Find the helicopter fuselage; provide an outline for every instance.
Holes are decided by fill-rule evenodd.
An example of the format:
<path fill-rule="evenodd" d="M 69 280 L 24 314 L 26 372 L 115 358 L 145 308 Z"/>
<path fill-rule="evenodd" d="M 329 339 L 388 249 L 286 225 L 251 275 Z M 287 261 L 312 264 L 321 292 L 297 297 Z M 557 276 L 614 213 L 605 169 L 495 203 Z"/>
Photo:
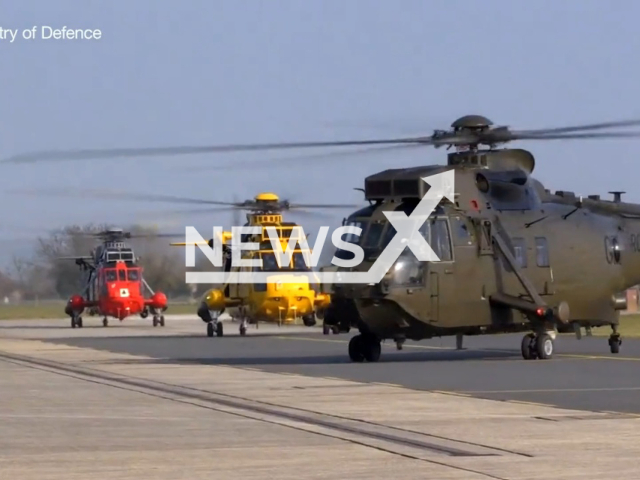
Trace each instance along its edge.
<path fill-rule="evenodd" d="M 378 285 L 334 285 L 333 303 L 343 305 L 333 310 L 331 322 L 356 326 L 380 339 L 399 338 L 418 340 L 438 336 L 461 334 L 467 335 L 553 329 L 567 331 L 576 325 L 587 326 L 617 325 L 620 311 L 626 307 L 625 289 L 640 283 L 640 215 L 616 213 L 616 203 L 590 199 L 584 203 L 562 192 L 553 196 L 524 171 L 503 170 L 499 178 L 494 174 L 490 187 L 484 183 L 490 172 L 477 168 L 440 166 L 415 169 L 414 180 L 453 169 L 455 176 L 456 203 L 444 200 L 428 219 L 421 231 L 441 261 L 420 263 L 407 248 Z M 363 230 L 358 242 L 365 252 L 365 261 L 354 270 L 367 271 L 396 232 L 382 212 L 403 211 L 409 216 L 419 198 L 406 197 L 381 201 L 350 216 L 344 223 L 360 226 Z M 397 171 L 383 173 L 392 179 Z M 518 178 L 524 174 L 525 182 Z"/>
<path fill-rule="evenodd" d="M 204 295 L 198 309 L 197 314 L 207 325 L 207 336 L 220 335 L 217 318 L 223 312 L 240 321 L 240 333 L 245 336 L 247 324 L 275 323 L 279 325 L 296 323 L 300 320 L 306 326 L 316 325 L 316 316 L 321 316 L 330 301 L 330 296 L 321 293 L 314 283 L 314 275 L 305 263 L 303 252 L 300 248 L 293 247 L 289 265 L 279 265 L 273 247 L 270 242 L 267 227 L 274 227 L 282 251 L 288 250 L 289 240 L 300 241 L 303 237 L 296 237 L 302 231 L 297 224 L 283 224 L 280 215 L 271 214 L 267 224 L 259 214 L 250 217 L 260 232 L 254 236 L 248 235 L 243 241 L 257 242 L 261 248 L 244 254 L 245 259 L 258 260 L 261 266 L 246 267 L 232 266 L 232 254 L 229 245 L 224 248 L 224 272 L 228 274 L 253 272 L 267 274 L 264 282 L 244 283 L 236 281 L 231 277 L 222 287 L 208 290 Z M 229 232 L 222 234 L 223 241 L 232 239 Z M 211 239 L 209 247 L 214 245 Z"/>

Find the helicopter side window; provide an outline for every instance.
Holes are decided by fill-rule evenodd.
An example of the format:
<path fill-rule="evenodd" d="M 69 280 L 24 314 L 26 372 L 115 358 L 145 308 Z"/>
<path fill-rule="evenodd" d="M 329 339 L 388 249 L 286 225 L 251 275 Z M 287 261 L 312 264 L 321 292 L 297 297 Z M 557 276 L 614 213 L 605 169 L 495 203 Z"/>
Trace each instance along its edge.
<path fill-rule="evenodd" d="M 538 267 L 549 267 L 550 265 L 548 251 L 547 239 L 544 237 L 535 237 L 536 249 L 536 263 Z"/>
<path fill-rule="evenodd" d="M 128 270 L 127 272 L 128 280 L 131 281 L 138 281 L 140 280 L 139 276 L 139 272 L 136 270 Z"/>
<path fill-rule="evenodd" d="M 453 259 L 451 239 L 448 222 L 446 219 L 436 219 L 431 226 L 431 239 L 430 244 L 432 248 L 441 261 L 452 261 Z"/>
<path fill-rule="evenodd" d="M 451 220 L 452 224 L 452 228 L 455 232 L 454 240 L 454 244 L 460 246 L 465 246 L 473 244 L 473 236 L 472 231 L 468 223 L 465 218 L 459 217 L 452 217 Z"/>
<path fill-rule="evenodd" d="M 373 248 L 377 247 L 380 241 L 385 225 L 384 223 L 374 222 L 376 223 L 371 223 L 364 239 L 362 245 L 365 248 Z"/>
<path fill-rule="evenodd" d="M 526 244 L 524 238 L 514 238 L 512 241 L 514 248 L 514 256 L 520 268 L 527 268 Z"/>
<path fill-rule="evenodd" d="M 112 282 L 117 280 L 117 274 L 115 270 L 106 270 L 105 273 L 105 278 L 107 282 Z"/>

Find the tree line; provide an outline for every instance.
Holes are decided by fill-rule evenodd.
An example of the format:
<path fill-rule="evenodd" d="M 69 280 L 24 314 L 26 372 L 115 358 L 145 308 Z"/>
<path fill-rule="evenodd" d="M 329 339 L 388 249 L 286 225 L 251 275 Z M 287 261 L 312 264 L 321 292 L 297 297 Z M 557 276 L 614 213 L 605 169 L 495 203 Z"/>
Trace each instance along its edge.
<path fill-rule="evenodd" d="M 0 298 L 8 297 L 14 301 L 44 299 L 66 299 L 82 290 L 83 286 L 83 275 L 73 258 L 90 255 L 92 250 L 102 242 L 93 234 L 113 227 L 108 225 L 91 225 L 74 225 L 68 226 L 39 238 L 32 254 L 26 257 L 14 257 L 9 267 L 0 272 Z M 155 229 L 134 225 L 124 230 L 136 235 L 145 234 L 149 236 L 142 238 L 134 238 L 126 241 L 133 249 L 143 269 L 143 277 L 154 291 L 162 291 L 170 298 L 196 297 L 212 286 L 204 285 L 189 285 L 185 283 L 185 255 L 184 248 L 169 246 L 170 241 L 182 241 L 178 238 L 172 239 L 154 237 Z M 202 253 L 197 258 L 196 270 L 213 268 Z"/>

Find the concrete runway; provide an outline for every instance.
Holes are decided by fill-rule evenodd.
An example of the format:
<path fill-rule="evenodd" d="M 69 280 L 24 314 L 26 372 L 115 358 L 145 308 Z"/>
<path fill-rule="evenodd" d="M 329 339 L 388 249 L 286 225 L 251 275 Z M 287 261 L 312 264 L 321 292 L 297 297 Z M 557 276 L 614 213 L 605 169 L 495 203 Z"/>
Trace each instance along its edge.
<path fill-rule="evenodd" d="M 190 478 L 228 480 L 368 478 L 391 477 L 403 480 L 434 478 L 445 480 L 533 480 L 562 479 L 599 480 L 614 471 L 623 478 L 640 478 L 640 420 L 635 369 L 640 357 L 640 343 L 625 340 L 621 356 L 608 355 L 606 337 L 577 340 L 563 336 L 557 343 L 558 357 L 548 361 L 523 361 L 519 355 L 520 336 L 469 338 L 466 351 L 453 350 L 454 338 L 406 345 L 402 353 L 387 343 L 380 363 L 351 364 L 346 353 L 349 336 L 323 336 L 318 328 L 264 326 L 240 338 L 236 324 L 227 323 L 224 338 L 206 338 L 201 320 L 167 317 L 167 327 L 153 328 L 148 320 L 130 320 L 104 328 L 97 319 L 85 319 L 85 328 L 71 330 L 68 320 L 0 321 L 0 478 L 67 480 L 120 478 L 125 480 Z"/>
<path fill-rule="evenodd" d="M 581 410 L 640 414 L 640 339 L 624 339 L 620 355 L 609 354 L 606 337 L 584 337 L 579 341 L 572 336 L 559 336 L 556 342 L 556 353 L 553 359 L 546 361 L 526 361 L 521 358 L 520 349 L 521 334 L 465 338 L 465 350 L 456 352 L 454 337 L 420 342 L 408 342 L 402 351 L 397 351 L 392 341 L 385 344 L 380 362 L 373 364 L 353 364 L 348 359 L 347 346 L 350 335 L 323 336 L 316 328 L 264 326 L 260 329 L 250 328 L 247 337 L 237 336 L 237 324 L 225 322 L 225 338 L 206 338 L 201 320 L 176 320 L 170 330 L 148 328 L 146 321 L 136 320 L 104 329 L 100 326 L 74 330 L 56 327 L 55 338 L 51 338 L 51 329 L 44 340 L 63 344 L 152 357 L 168 364 L 194 364 L 235 366 L 277 373 L 289 373 L 315 377 L 336 378 L 361 382 L 397 385 L 419 390 L 442 391 L 489 399 L 539 403 Z M 10 325 L 0 325 L 0 335 L 10 329 Z"/>

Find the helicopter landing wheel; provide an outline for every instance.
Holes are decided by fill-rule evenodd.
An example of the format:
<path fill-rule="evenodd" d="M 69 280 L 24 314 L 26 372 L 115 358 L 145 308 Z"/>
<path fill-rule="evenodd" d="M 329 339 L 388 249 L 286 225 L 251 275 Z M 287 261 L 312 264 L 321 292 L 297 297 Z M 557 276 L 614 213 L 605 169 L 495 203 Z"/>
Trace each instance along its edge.
<path fill-rule="evenodd" d="M 245 336 L 246 335 L 246 331 L 247 331 L 246 327 L 242 326 L 241 326 L 239 330 L 239 332 L 241 336 Z"/>
<path fill-rule="evenodd" d="M 537 336 L 535 342 L 535 348 L 537 355 L 537 359 L 548 359 L 552 358 L 554 348 L 554 344 L 553 340 L 550 335 L 546 333 L 542 333 Z"/>
<path fill-rule="evenodd" d="M 214 335 L 214 327 L 212 322 L 208 322 L 210 323 L 207 323 L 207 336 L 209 337 L 213 337 Z"/>
<path fill-rule="evenodd" d="M 103 320 L 103 326 L 106 327 L 108 326 L 108 321 L 107 317 L 104 317 Z"/>
<path fill-rule="evenodd" d="M 77 324 L 76 326 L 76 319 L 73 317 L 71 317 L 71 328 L 76 328 Z"/>
<path fill-rule="evenodd" d="M 523 337 L 521 345 L 521 349 L 522 355 L 525 360 L 529 360 L 536 359 L 535 342 L 535 334 L 529 333 Z"/>
<path fill-rule="evenodd" d="M 323 324 L 323 334 L 325 335 L 329 335 L 331 332 L 331 326 L 327 325 L 328 324 Z"/>
<path fill-rule="evenodd" d="M 554 349 L 554 342 L 552 337 L 546 333 L 541 333 L 537 335 L 533 333 L 529 333 L 522 338 L 521 349 L 522 355 L 525 360 L 542 359 L 548 359 L 552 358 Z"/>
<path fill-rule="evenodd" d="M 152 321 L 153 327 L 157 327 L 159 323 L 159 319 L 157 315 L 154 315 Z"/>
<path fill-rule="evenodd" d="M 218 337 L 222 337 L 223 335 L 223 326 L 222 322 L 219 321 L 216 325 L 216 336 Z"/>
<path fill-rule="evenodd" d="M 376 362 L 380 359 L 381 351 L 381 345 L 379 340 L 372 335 L 367 335 L 359 334 L 351 338 L 348 349 L 350 359 L 355 362 L 361 362 L 365 360 L 368 362 Z"/>
<path fill-rule="evenodd" d="M 159 324 L 162 328 L 163 327 L 165 326 L 165 318 L 162 314 L 159 318 Z"/>
<path fill-rule="evenodd" d="M 307 315 L 302 318 L 304 326 L 308 327 L 312 327 L 316 325 L 317 321 L 315 317 L 315 314 L 310 314 L 312 315 Z"/>
<path fill-rule="evenodd" d="M 334 334 L 339 334 L 340 332 L 340 327 L 336 325 L 335 325 L 331 327 L 331 332 Z"/>
<path fill-rule="evenodd" d="M 350 359 L 354 362 L 358 362 L 359 363 L 364 361 L 364 357 L 362 344 L 363 342 L 361 334 L 354 336 L 350 339 L 348 346 L 348 351 Z"/>
<path fill-rule="evenodd" d="M 612 334 L 609 339 L 610 352 L 613 354 L 618 354 L 620 350 L 620 348 L 622 341 L 619 334 Z"/>
<path fill-rule="evenodd" d="M 76 320 L 76 324 L 78 328 L 82 328 L 83 326 L 83 320 L 81 316 L 78 316 Z"/>

